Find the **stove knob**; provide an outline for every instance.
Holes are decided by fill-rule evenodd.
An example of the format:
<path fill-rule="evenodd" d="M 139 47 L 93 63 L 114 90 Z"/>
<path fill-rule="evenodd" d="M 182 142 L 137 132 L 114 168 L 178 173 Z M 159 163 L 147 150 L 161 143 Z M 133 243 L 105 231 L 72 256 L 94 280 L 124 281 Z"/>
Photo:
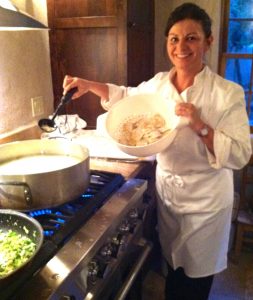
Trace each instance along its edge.
<path fill-rule="evenodd" d="M 119 227 L 119 232 L 123 234 L 125 234 L 129 232 L 130 230 L 130 225 L 128 221 L 126 220 L 124 221 L 123 221 Z"/>
<path fill-rule="evenodd" d="M 122 243 L 122 239 L 123 235 L 120 233 L 119 234 L 118 233 L 116 237 L 115 235 L 112 239 L 112 241 L 111 241 L 113 246 L 119 247 Z"/>
<path fill-rule="evenodd" d="M 100 253 L 100 254 L 104 259 L 109 260 L 111 257 L 113 252 L 113 248 L 111 244 L 107 244 L 101 248 Z"/>
<path fill-rule="evenodd" d="M 118 246 L 119 244 L 120 246 L 120 237 L 118 236 L 113 236 L 112 238 L 112 242 L 113 244 Z"/>
<path fill-rule="evenodd" d="M 139 215 L 138 213 L 138 209 L 136 208 L 134 209 L 132 209 L 129 213 L 129 218 L 131 219 L 135 219 L 133 220 L 138 219 Z"/>
<path fill-rule="evenodd" d="M 119 248 L 121 244 L 121 236 L 119 235 L 115 236 L 113 236 L 111 240 L 111 242 L 113 250 L 112 257 L 116 258 L 118 253 Z"/>
<path fill-rule="evenodd" d="M 93 260 L 88 264 L 88 277 L 91 283 L 95 284 L 96 280 L 97 280 L 97 276 L 99 271 L 99 267 L 97 261 Z"/>
<path fill-rule="evenodd" d="M 135 228 L 138 223 L 139 218 L 139 214 L 137 209 L 134 209 L 130 211 L 128 217 L 129 215 L 129 221 L 131 228 L 130 227 L 130 232 L 133 233 Z"/>

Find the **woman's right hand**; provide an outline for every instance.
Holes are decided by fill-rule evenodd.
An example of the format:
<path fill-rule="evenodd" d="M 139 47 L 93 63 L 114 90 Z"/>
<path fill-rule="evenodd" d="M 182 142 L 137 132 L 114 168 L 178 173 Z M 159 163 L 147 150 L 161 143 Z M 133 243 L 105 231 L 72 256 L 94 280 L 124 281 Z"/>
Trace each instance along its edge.
<path fill-rule="evenodd" d="M 77 92 L 73 95 L 72 99 L 76 99 L 78 98 L 89 91 L 93 93 L 103 99 L 108 99 L 109 94 L 109 90 L 107 84 L 93 81 L 91 81 L 76 77 L 72 77 L 68 75 L 66 75 L 63 82 L 64 96 L 66 92 L 75 87 L 77 87 Z"/>
<path fill-rule="evenodd" d="M 63 82 L 63 89 L 64 89 L 63 93 L 64 95 L 71 89 L 75 87 L 77 87 L 78 90 L 77 91 L 72 97 L 72 99 L 76 99 L 78 98 L 89 91 L 90 87 L 90 82 L 87 80 L 76 77 L 71 77 L 73 76 L 66 75 Z"/>

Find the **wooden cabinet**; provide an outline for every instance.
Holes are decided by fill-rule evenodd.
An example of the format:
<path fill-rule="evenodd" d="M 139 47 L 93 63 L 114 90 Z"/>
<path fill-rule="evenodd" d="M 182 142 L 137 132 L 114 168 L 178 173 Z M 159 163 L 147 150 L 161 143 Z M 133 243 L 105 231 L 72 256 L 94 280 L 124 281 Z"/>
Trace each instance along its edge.
<path fill-rule="evenodd" d="M 142 81 L 150 79 L 154 74 L 154 1 L 146 0 L 128 0 L 127 3 L 127 86 L 134 86 L 138 85 Z"/>
<path fill-rule="evenodd" d="M 47 0 L 48 12 L 48 19 L 50 30 L 50 47 L 53 85 L 56 107 L 62 95 L 62 84 L 64 76 L 67 74 L 96 81 L 107 82 L 124 85 L 136 85 L 140 82 L 153 76 L 154 70 L 154 0 L 143 0 L 139 1 L 131 0 L 101 0 L 97 1 L 91 0 Z M 91 93 L 87 93 L 78 100 L 67 104 L 65 113 L 72 114 L 77 114 L 87 121 L 89 130 L 95 128 L 97 116 L 104 112 L 100 105 L 100 99 Z"/>

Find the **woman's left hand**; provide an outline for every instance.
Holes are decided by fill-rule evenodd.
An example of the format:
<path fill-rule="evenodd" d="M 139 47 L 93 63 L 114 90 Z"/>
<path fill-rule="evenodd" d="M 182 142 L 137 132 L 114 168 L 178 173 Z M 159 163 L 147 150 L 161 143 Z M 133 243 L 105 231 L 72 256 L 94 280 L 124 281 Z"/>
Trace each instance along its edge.
<path fill-rule="evenodd" d="M 201 120 L 199 112 L 195 105 L 191 104 L 193 103 L 189 103 L 181 102 L 183 103 L 178 103 L 175 108 L 175 113 L 177 116 L 181 116 L 189 119 L 189 125 L 194 131 L 198 132 L 201 127 L 202 129 L 203 125 L 205 125 L 203 121 Z"/>
<path fill-rule="evenodd" d="M 175 112 L 177 116 L 180 116 L 185 117 L 189 119 L 190 124 L 201 121 L 200 120 L 199 113 L 197 109 L 192 103 L 188 103 L 182 102 L 183 103 L 178 103 L 175 108 Z"/>
<path fill-rule="evenodd" d="M 198 134 L 204 142 L 211 153 L 215 156 L 213 142 L 214 137 L 214 133 L 213 129 L 202 121 L 200 117 L 200 114 L 197 108 L 191 103 L 187 103 L 183 102 L 184 103 L 180 103 L 176 104 L 175 111 L 176 116 L 181 116 L 189 119 L 189 126 L 192 130 Z M 204 136 L 202 136 L 199 134 L 200 130 L 204 127 L 208 127 L 209 129 L 208 134 Z"/>

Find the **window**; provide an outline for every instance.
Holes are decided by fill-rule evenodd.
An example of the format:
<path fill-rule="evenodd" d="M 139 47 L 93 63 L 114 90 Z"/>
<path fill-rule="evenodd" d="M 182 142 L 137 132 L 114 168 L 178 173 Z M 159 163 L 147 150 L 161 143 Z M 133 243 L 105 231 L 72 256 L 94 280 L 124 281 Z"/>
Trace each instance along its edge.
<path fill-rule="evenodd" d="M 221 57 L 220 74 L 230 80 L 237 82 L 244 88 L 247 111 L 249 116 L 251 128 L 253 125 L 253 0 L 223 0 L 224 11 L 223 22 L 223 26 L 221 50 Z"/>

